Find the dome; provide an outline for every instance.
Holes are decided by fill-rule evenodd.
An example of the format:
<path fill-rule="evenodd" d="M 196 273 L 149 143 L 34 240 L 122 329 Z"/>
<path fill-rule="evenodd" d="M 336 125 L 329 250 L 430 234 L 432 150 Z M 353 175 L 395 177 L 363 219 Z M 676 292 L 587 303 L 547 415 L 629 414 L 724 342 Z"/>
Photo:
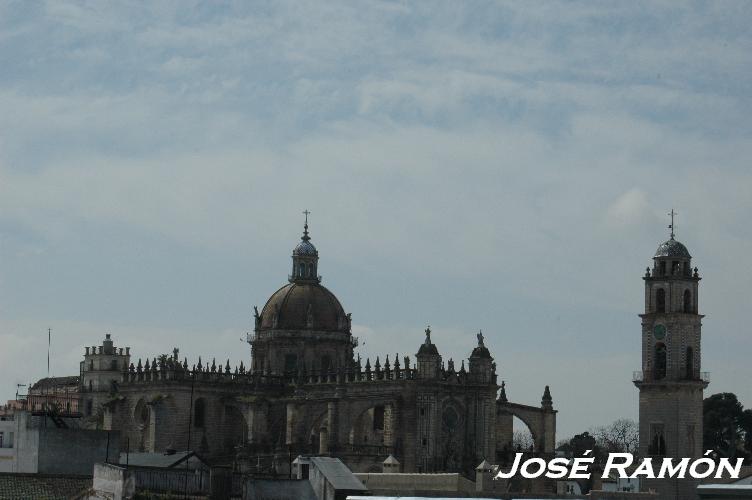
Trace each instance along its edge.
<path fill-rule="evenodd" d="M 349 328 L 344 310 L 337 298 L 328 289 L 316 282 L 293 282 L 282 287 L 273 294 L 262 309 L 260 323 L 260 329 L 303 330 L 301 329 L 332 331 L 345 331 Z"/>
<path fill-rule="evenodd" d="M 659 246 L 655 254 L 654 258 L 667 257 L 674 257 L 678 258 L 691 259 L 691 256 L 688 250 L 683 244 L 672 238 Z"/>
<path fill-rule="evenodd" d="M 293 256 L 308 255 L 314 256 L 317 255 L 317 251 L 314 245 L 309 241 L 304 239 L 294 248 L 293 252 Z"/>

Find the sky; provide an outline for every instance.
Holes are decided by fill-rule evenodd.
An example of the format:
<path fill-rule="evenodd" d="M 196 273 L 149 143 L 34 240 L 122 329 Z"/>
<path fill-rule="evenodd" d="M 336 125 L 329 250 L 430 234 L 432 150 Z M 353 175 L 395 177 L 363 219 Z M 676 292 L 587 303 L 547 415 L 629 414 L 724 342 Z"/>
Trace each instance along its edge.
<path fill-rule="evenodd" d="M 687 245 L 702 277 L 699 300 L 703 321 L 702 370 L 712 373 L 708 393 L 735 392 L 745 406 L 752 407 L 752 350 L 748 312 L 752 275 L 752 168 L 752 2 L 318 2 L 292 2 L 4 2 L 0 4 L 0 399 L 13 399 L 18 385 L 47 375 L 47 328 L 52 328 L 51 375 L 76 375 L 86 345 L 99 345 L 107 332 L 138 359 L 180 349 L 181 357 L 249 362 L 251 348 L 241 340 L 253 327 L 252 312 L 288 279 L 291 251 L 301 236 L 304 209 L 310 210 L 310 233 L 319 251 L 322 280 L 351 314 L 361 356 L 415 355 L 428 325 L 445 361 L 468 357 L 481 328 L 511 401 L 539 406 L 545 385 L 550 385 L 561 439 L 623 417 L 637 419 L 638 394 L 630 379 L 639 370 L 643 275 L 658 245 L 668 237 L 669 210 L 677 210 L 676 237 Z"/>

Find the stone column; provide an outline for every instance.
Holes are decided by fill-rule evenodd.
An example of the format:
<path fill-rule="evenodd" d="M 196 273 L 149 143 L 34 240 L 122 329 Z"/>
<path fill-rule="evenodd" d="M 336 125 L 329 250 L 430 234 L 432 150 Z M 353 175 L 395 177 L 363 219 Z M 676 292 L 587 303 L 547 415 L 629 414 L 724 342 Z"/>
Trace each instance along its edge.
<path fill-rule="evenodd" d="M 294 403 L 288 403 L 286 406 L 286 445 L 292 445 L 295 440 L 295 435 L 296 414 L 295 416 L 296 409 Z"/>

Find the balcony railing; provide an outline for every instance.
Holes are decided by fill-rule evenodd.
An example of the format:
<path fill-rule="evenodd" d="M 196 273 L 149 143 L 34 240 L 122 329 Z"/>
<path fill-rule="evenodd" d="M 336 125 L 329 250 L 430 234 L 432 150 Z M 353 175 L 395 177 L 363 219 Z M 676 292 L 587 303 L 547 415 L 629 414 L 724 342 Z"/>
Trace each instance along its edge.
<path fill-rule="evenodd" d="M 657 377 L 653 371 L 633 371 L 633 382 L 641 382 L 664 381 L 669 379 L 668 372 L 661 377 Z M 708 383 L 710 382 L 710 372 L 699 372 L 690 377 L 684 376 L 678 379 L 671 379 L 671 381 L 700 381 Z"/>

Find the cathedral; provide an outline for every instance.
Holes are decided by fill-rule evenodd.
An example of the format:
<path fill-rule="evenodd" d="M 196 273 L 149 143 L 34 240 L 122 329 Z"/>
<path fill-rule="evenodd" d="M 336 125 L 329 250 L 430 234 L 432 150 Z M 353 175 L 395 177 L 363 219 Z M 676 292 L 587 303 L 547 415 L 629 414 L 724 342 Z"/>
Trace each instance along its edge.
<path fill-rule="evenodd" d="M 479 332 L 476 346 L 468 346 L 469 358 L 458 365 L 450 359 L 445 363 L 429 327 L 419 336 L 414 357 L 385 355 L 363 361 L 355 352 L 357 340 L 351 333 L 352 320 L 337 297 L 322 284 L 318 272 L 319 254 L 311 239 L 306 218 L 303 234 L 292 253 L 292 267 L 286 284 L 274 292 L 260 311 L 254 306 L 254 332 L 247 337 L 251 348 L 249 362 L 236 367 L 214 360 L 181 360 L 177 348 L 172 354 L 135 359 L 128 348 L 117 348 L 109 334 L 100 346 L 87 347 L 80 368 L 81 411 L 88 426 L 120 431 L 120 450 L 159 452 L 190 449 L 217 463 L 234 464 L 247 470 L 280 474 L 287 473 L 291 458 L 300 455 L 322 455 L 339 457 L 355 472 L 377 472 L 390 454 L 399 463 L 400 472 L 471 472 L 482 461 L 501 463 L 513 452 L 513 420 L 516 416 L 530 428 L 534 443 L 532 451 L 540 456 L 552 456 L 555 446 L 556 416 L 549 388 L 545 387 L 539 407 L 508 402 L 503 381 L 498 385 L 496 364 Z"/>

